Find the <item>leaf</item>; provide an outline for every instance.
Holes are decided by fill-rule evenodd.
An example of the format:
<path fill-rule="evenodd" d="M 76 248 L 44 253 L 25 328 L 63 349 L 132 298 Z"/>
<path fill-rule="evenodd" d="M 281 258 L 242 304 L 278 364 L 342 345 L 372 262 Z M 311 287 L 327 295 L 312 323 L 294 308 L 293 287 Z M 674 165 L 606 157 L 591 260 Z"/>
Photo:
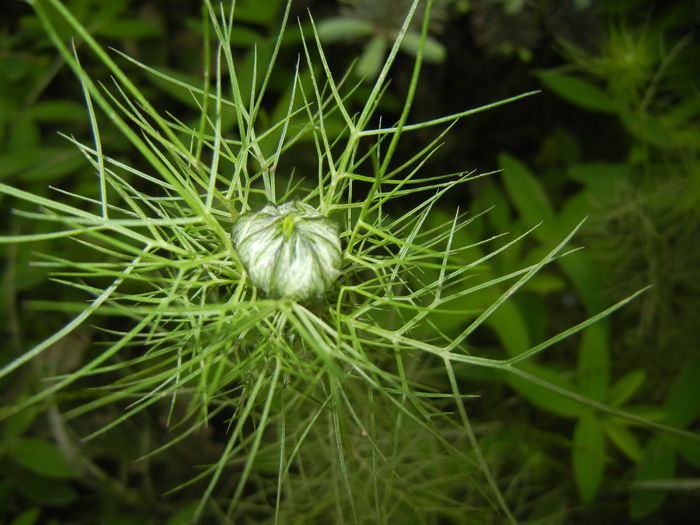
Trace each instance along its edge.
<path fill-rule="evenodd" d="M 521 11 L 524 7 L 524 0 L 506 0 L 503 2 L 503 10 L 505 14 L 511 16 L 515 15 Z"/>
<path fill-rule="evenodd" d="M 584 190 L 575 196 L 583 198 L 589 211 L 585 213 L 598 213 L 614 205 L 617 201 L 620 189 L 633 182 L 633 172 L 627 164 L 597 162 L 572 165 L 566 171 L 568 177 L 585 186 Z"/>
<path fill-rule="evenodd" d="M 614 445 L 615 444 L 620 451 L 633 461 L 637 462 L 641 461 L 644 455 L 643 449 L 639 441 L 633 433 L 623 424 L 617 419 L 607 417 L 602 420 L 602 424 L 606 434 Z"/>
<path fill-rule="evenodd" d="M 133 19 L 129 20 L 111 20 L 98 26 L 94 34 L 107 38 L 122 39 L 138 39 L 151 38 L 161 36 L 163 32 L 161 24 L 157 23 L 152 20 L 144 20 Z"/>
<path fill-rule="evenodd" d="M 650 440 L 646 448 L 646 453 L 636 472 L 635 481 L 643 481 L 673 478 L 675 470 L 675 458 L 673 450 L 667 441 L 657 435 Z M 663 503 L 666 497 L 666 491 L 660 490 L 645 490 L 632 488 L 629 503 L 629 513 L 632 519 L 639 519 L 649 515 L 659 508 Z"/>
<path fill-rule="evenodd" d="M 509 385 L 521 395 L 534 405 L 541 409 L 559 416 L 574 418 L 579 417 L 585 409 L 580 403 L 557 394 L 544 387 L 520 377 L 509 374 L 505 378 Z M 574 387 L 557 372 L 543 366 L 527 363 L 518 367 L 541 379 L 564 389 L 575 392 Z"/>
<path fill-rule="evenodd" d="M 524 290 L 531 291 L 543 295 L 554 292 L 563 292 L 567 290 L 568 285 L 560 276 L 551 274 L 539 273 L 532 277 L 528 282 L 524 284 L 522 289 Z"/>
<path fill-rule="evenodd" d="M 696 468 L 700 470 L 700 445 L 698 442 L 680 438 L 670 438 L 674 448 L 685 460 Z"/>
<path fill-rule="evenodd" d="M 612 406 L 619 407 L 628 401 L 639 389 L 644 383 L 646 379 L 646 372 L 641 369 L 636 369 L 628 373 L 618 380 L 611 388 L 608 397 L 608 403 Z"/>
<path fill-rule="evenodd" d="M 576 289 L 578 296 L 585 306 L 589 314 L 593 315 L 598 312 L 605 309 L 607 305 L 603 295 L 604 288 L 599 269 L 591 259 L 587 253 L 579 251 L 568 255 L 557 260 L 558 264 L 573 284 Z M 607 319 L 603 319 L 599 323 L 607 324 Z"/>
<path fill-rule="evenodd" d="M 533 525 L 564 525 L 569 516 L 567 511 L 566 504 L 568 498 L 565 485 L 560 484 L 537 496 L 528 503 L 532 510 L 527 514 L 527 521 L 523 520 L 522 523 L 527 523 Z"/>
<path fill-rule="evenodd" d="M 440 63 L 444 61 L 446 52 L 442 44 L 433 38 L 427 36 L 423 48 L 423 59 L 427 62 L 436 63 Z M 410 32 L 405 34 L 400 46 L 403 51 L 413 56 L 417 56 L 420 47 L 421 39 L 421 35 L 417 33 L 412 33 Z"/>
<path fill-rule="evenodd" d="M 71 478 L 76 476 L 76 471 L 61 452 L 56 445 L 46 440 L 38 438 L 24 438 L 11 445 L 9 449 L 9 456 L 22 465 L 36 473 L 51 477 L 64 478 Z"/>
<path fill-rule="evenodd" d="M 525 226 L 531 228 L 544 220 L 542 227 L 536 229 L 533 233 L 540 240 L 550 240 L 555 231 L 553 227 L 554 209 L 543 187 L 525 165 L 515 158 L 502 152 L 498 158 L 500 167 L 503 171 L 502 178 L 507 191 Z"/>
<path fill-rule="evenodd" d="M 5 54 L 10 56 L 4 56 L 0 58 L 0 74 L 11 82 L 17 82 L 32 71 L 36 66 L 29 60 L 21 58 L 17 56 L 11 56 L 11 54 L 6 52 Z"/>
<path fill-rule="evenodd" d="M 265 36 L 258 31 L 244 26 L 238 25 L 240 26 L 235 27 L 231 34 L 231 45 L 235 46 L 251 48 L 259 42 L 264 41 Z"/>
<path fill-rule="evenodd" d="M 85 120 L 85 106 L 71 101 L 61 100 L 39 101 L 27 110 L 27 114 L 38 121 L 43 122 L 81 122 Z"/>
<path fill-rule="evenodd" d="M 682 428 L 687 426 L 699 416 L 700 412 L 700 358 L 685 366 L 685 367 L 677 379 L 668 395 L 665 403 L 666 415 L 666 422 L 670 425 Z"/>
<path fill-rule="evenodd" d="M 257 0 L 238 0 L 235 5 L 234 17 L 236 21 L 254 24 L 267 25 L 275 22 L 281 7 L 284 0 L 267 0 L 263 1 Z"/>
<path fill-rule="evenodd" d="M 193 518 L 195 514 L 198 505 L 198 501 L 194 501 L 183 506 L 165 522 L 165 525 L 186 525 L 192 523 Z"/>
<path fill-rule="evenodd" d="M 676 124 L 689 123 L 699 115 L 700 115 L 700 98 L 696 97 L 688 97 L 678 101 L 676 105 L 671 105 L 669 109 L 665 112 L 664 117 L 666 121 Z"/>
<path fill-rule="evenodd" d="M 614 184 L 620 181 L 630 181 L 634 173 L 628 164 L 618 163 L 594 162 L 582 163 L 569 166 L 566 173 L 568 177 L 588 187 L 601 187 L 601 193 L 608 192 L 612 189 Z"/>
<path fill-rule="evenodd" d="M 481 205 L 485 208 L 490 208 L 486 216 L 496 232 L 510 231 L 511 226 L 510 207 L 502 192 L 496 184 L 491 181 L 487 181 L 476 190 L 480 192 L 478 199 Z"/>
<path fill-rule="evenodd" d="M 134 513 L 134 509 L 132 508 L 130 513 L 104 515 L 106 516 L 100 518 L 98 525 L 153 525 L 153 517 L 148 515 L 146 510 L 138 515 Z M 180 525 L 190 525 L 193 523 L 191 519 L 194 512 L 191 512 L 190 521 L 180 521 Z M 170 522 L 166 522 L 168 525 Z"/>
<path fill-rule="evenodd" d="M 570 197 L 562 206 L 557 217 L 557 225 L 561 231 L 566 232 L 571 231 L 583 218 L 594 214 L 597 208 L 597 203 L 591 202 L 590 196 L 584 191 L 579 191 Z"/>
<path fill-rule="evenodd" d="M 331 43 L 341 41 L 349 41 L 372 34 L 373 28 L 369 22 L 347 17 L 332 17 L 320 21 L 317 25 L 317 31 L 319 39 L 324 43 Z"/>
<path fill-rule="evenodd" d="M 32 525 L 37 522 L 41 512 L 41 509 L 37 507 L 34 507 L 23 512 L 12 521 L 9 525 Z"/>
<path fill-rule="evenodd" d="M 543 72 L 537 74 L 541 82 L 550 90 L 562 98 L 575 105 L 587 110 L 610 114 L 615 114 L 618 110 L 618 105 L 615 100 L 594 84 L 577 77 L 559 73 Z"/>
<path fill-rule="evenodd" d="M 550 322 L 549 311 L 549 306 L 542 295 L 533 293 L 522 293 L 515 296 L 511 299 L 517 306 L 527 327 L 530 341 L 541 341 L 547 339 L 548 333 L 548 323 Z M 528 285 L 534 282 L 538 276 L 545 276 L 541 273 L 536 275 L 523 285 L 522 290 L 533 290 Z"/>
<path fill-rule="evenodd" d="M 386 53 L 387 43 L 383 37 L 379 36 L 375 36 L 366 46 L 357 64 L 357 72 L 360 77 L 370 79 L 376 77 L 383 62 Z"/>
<path fill-rule="evenodd" d="M 0 154 L 0 178 L 22 175 L 24 181 L 31 180 L 46 182 L 52 179 L 74 171 L 79 167 L 85 165 L 85 158 L 75 148 L 46 148 L 19 149 L 5 154 Z"/>
<path fill-rule="evenodd" d="M 72 175 L 82 168 L 84 168 L 86 164 L 85 158 L 76 150 L 66 150 L 65 153 L 57 155 L 51 159 L 51 162 L 30 168 L 22 173 L 22 180 L 27 181 L 43 182 L 47 183 L 67 175 Z"/>
<path fill-rule="evenodd" d="M 511 301 L 507 301 L 493 312 L 486 322 L 495 332 L 510 356 L 516 356 L 530 348 L 530 339 L 527 327 L 516 304 Z M 577 402 L 554 393 L 547 389 L 523 378 L 509 374 L 505 378 L 509 385 L 522 396 L 539 408 L 558 415 L 568 417 L 577 417 L 583 411 L 583 407 Z M 520 368 L 546 381 L 568 390 L 573 390 L 573 385 L 564 380 L 559 373 L 544 366 L 529 362 L 521 364 Z"/>
<path fill-rule="evenodd" d="M 506 301 L 490 315 L 486 322 L 496 333 L 501 342 L 510 356 L 516 356 L 530 348 L 530 339 L 527 326 L 516 304 L 511 301 Z"/>
<path fill-rule="evenodd" d="M 607 331 L 604 324 L 597 323 L 586 328 L 583 332 L 578 351 L 577 383 L 581 394 L 597 401 L 602 401 L 606 398 L 609 379 L 609 355 L 607 337 Z"/>
<path fill-rule="evenodd" d="M 26 498 L 43 506 L 47 505 L 58 506 L 66 505 L 78 500 L 79 496 L 76 490 L 68 483 L 64 481 L 35 476 L 21 476 L 17 482 L 17 488 Z"/>
<path fill-rule="evenodd" d="M 579 162 L 581 158 L 581 145 L 573 132 L 563 127 L 557 126 L 542 139 L 535 162 L 539 165 L 548 166 L 567 166 Z M 558 176 L 558 186 L 563 181 Z"/>
<path fill-rule="evenodd" d="M 39 125 L 34 119 L 29 118 L 25 117 L 13 123 L 13 124 L 10 128 L 10 150 L 13 151 L 36 148 L 40 144 L 41 140 Z"/>
<path fill-rule="evenodd" d="M 196 81 L 192 76 L 185 74 L 163 67 L 158 70 L 169 78 L 156 77 L 156 76 L 149 77 L 150 81 L 166 94 L 170 95 L 175 99 L 188 106 L 194 108 L 198 107 L 198 101 L 193 95 L 191 90 L 185 87 L 194 85 Z M 175 81 L 183 83 L 179 84 Z"/>
<path fill-rule="evenodd" d="M 588 411 L 583 413 L 576 425 L 573 438 L 573 462 L 574 476 L 580 497 L 583 502 L 587 503 L 593 500 L 598 490 L 603 476 L 605 457 L 605 437 L 603 429 L 598 419 L 593 412 Z"/>
<path fill-rule="evenodd" d="M 31 407 L 20 411 L 7 418 L 4 425 L 4 432 L 6 436 L 18 436 L 24 432 L 34 420 L 38 413 L 41 411 L 35 407 Z"/>

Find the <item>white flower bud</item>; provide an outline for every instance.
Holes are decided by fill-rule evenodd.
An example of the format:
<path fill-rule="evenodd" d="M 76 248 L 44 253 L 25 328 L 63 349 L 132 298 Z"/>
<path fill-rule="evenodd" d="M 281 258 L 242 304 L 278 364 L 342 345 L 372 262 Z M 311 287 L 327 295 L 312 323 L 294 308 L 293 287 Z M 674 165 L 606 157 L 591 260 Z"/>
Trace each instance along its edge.
<path fill-rule="evenodd" d="M 238 218 L 232 229 L 233 243 L 252 283 L 270 297 L 300 300 L 320 297 L 339 276 L 342 256 L 337 226 L 330 219 L 319 213 L 310 205 L 297 201 L 293 201 L 277 206 L 270 203 L 259 211 L 246 213 Z"/>

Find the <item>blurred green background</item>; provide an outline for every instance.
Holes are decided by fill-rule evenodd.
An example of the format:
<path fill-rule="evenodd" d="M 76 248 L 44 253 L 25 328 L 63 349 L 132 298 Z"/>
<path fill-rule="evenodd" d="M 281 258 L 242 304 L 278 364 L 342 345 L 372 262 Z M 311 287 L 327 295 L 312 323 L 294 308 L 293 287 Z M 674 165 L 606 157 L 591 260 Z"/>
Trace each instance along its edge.
<path fill-rule="evenodd" d="M 437 173 L 502 170 L 465 186 L 433 219 L 450 221 L 455 206 L 474 214 L 490 209 L 458 242 L 465 244 L 506 232 L 515 235 L 541 223 L 528 240 L 498 257 L 486 272 L 495 277 L 537 261 L 585 216 L 589 218 L 576 240 L 584 248 L 537 276 L 478 333 L 474 344 L 483 355 L 515 354 L 650 284 L 652 288 L 621 311 L 558 348 L 537 369 L 538 374 L 593 399 L 657 421 L 697 432 L 700 409 L 700 120 L 700 4 L 697 0 L 657 1 L 627 0 L 455 0 L 435 3 L 424 74 L 410 121 L 427 120 L 532 90 L 540 94 L 464 119 L 454 126 L 427 168 Z M 685 523 L 700 512 L 700 447 L 653 433 L 609 417 L 601 417 L 523 382 L 466 370 L 460 379 L 482 398 L 470 405 L 474 422 L 491 427 L 482 444 L 500 462 L 499 471 L 517 471 L 509 489 L 518 495 L 523 523 Z M 72 439 L 100 422 L 62 421 L 58 402 L 17 414 L 2 424 L 0 460 L 0 524 L 187 523 L 198 488 L 172 498 L 163 494 L 197 465 L 215 458 L 223 445 L 222 430 L 213 430 L 146 462 L 133 461 L 167 438 L 168 430 L 159 411 L 129 422 L 77 450 Z M 99 184 L 88 163 L 61 133 L 90 144 L 91 130 L 80 85 L 49 41 L 27 2 L 5 0 L 0 6 L 0 182 L 57 199 L 53 186 L 93 196 Z M 65 4 L 100 41 L 162 71 L 196 84 L 205 70 L 201 2 L 182 0 L 66 0 Z M 297 17 L 308 27 L 307 8 L 313 15 L 335 72 L 345 71 L 355 59 L 357 75 L 373 78 L 403 18 L 407 3 L 392 0 L 294 1 L 289 29 L 270 88 L 280 100 L 263 108 L 261 119 L 281 119 L 300 40 Z M 0 363 L 10 360 L 66 322 L 67 316 L 42 311 L 38 300 L 76 300 L 75 291 L 50 281 L 42 267 L 30 264 L 41 252 L 68 259 L 83 257 L 84 246 L 45 240 L 28 246 L 1 245 L 3 342 Z M 10 404 L 36 390 L 43 377 L 73 371 L 106 335 L 86 325 L 1 384 L 3 404 Z M 238 0 L 234 41 L 242 78 L 251 74 L 254 45 L 262 64 L 274 41 L 285 2 L 281 0 Z M 199 109 L 188 94 L 123 63 L 159 110 L 194 119 Z M 388 122 L 394 119 L 410 77 L 414 48 L 409 34 L 381 110 Z M 0 199 L 2 231 L 18 235 L 51 231 L 52 225 L 12 212 L 15 203 L 5 195 Z M 123 137 L 105 125 L 102 140 L 112 156 L 138 166 L 139 162 Z M 400 152 L 407 156 L 433 138 L 427 130 L 404 137 Z M 315 167 L 314 147 L 294 149 L 289 165 Z M 81 60 L 94 79 L 110 84 L 106 69 L 85 53 Z M 446 334 L 460 332 L 459 317 L 435 315 L 434 320 Z M 102 424 L 118 417 L 121 407 L 101 413 Z M 358 106 L 369 89 L 361 86 L 353 94 Z M 464 311 L 478 306 L 470 296 L 464 299 Z"/>

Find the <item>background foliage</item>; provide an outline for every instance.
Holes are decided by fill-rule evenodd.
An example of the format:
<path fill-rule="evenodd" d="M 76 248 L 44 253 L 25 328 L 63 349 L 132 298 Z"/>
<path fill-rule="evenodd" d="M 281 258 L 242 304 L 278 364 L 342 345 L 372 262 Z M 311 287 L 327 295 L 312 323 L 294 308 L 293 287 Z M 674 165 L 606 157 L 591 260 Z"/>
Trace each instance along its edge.
<path fill-rule="evenodd" d="M 594 400 L 652 420 L 697 433 L 700 408 L 699 312 L 700 262 L 700 45 L 694 32 L 700 22 L 698 2 L 460 0 L 439 3 L 426 53 L 428 81 L 420 82 L 412 120 L 430 119 L 538 88 L 541 94 L 458 122 L 430 161 L 436 173 L 503 170 L 460 187 L 432 220 L 436 225 L 451 221 L 453 208 L 487 214 L 456 234 L 453 243 L 459 248 L 508 231 L 515 236 L 539 224 L 527 242 L 509 248 L 478 276 L 485 282 L 540 260 L 586 215 L 589 219 L 577 237 L 585 249 L 562 258 L 532 279 L 474 335 L 481 356 L 513 356 L 649 284 L 653 287 L 612 317 L 591 326 L 527 371 Z M 700 453 L 697 443 L 660 434 L 585 407 L 519 379 L 467 368 L 458 377 L 463 392 L 480 396 L 468 403 L 482 446 L 517 513 L 524 523 L 681 522 L 698 512 Z M 196 466 L 215 461 L 227 440 L 223 418 L 163 454 L 135 461 L 167 440 L 170 431 L 161 410 L 147 411 L 77 450 L 71 443 L 120 416 L 124 407 L 109 407 L 66 425 L 56 403 L 17 412 L 4 421 L 0 465 L 8 475 L 0 482 L 0 521 L 10 523 L 186 523 L 198 501 L 196 489 L 183 497 L 163 495 Z M 82 88 L 52 45 L 28 4 L 4 1 L 0 14 L 0 181 L 45 197 L 51 185 L 85 195 L 99 193 L 92 167 L 60 132 L 90 144 L 91 131 Z M 158 70 L 196 85 L 208 66 L 202 55 L 202 12 L 198 2 L 72 0 L 64 2 L 95 38 Z M 41 252 L 72 261 L 86 258 L 86 247 L 49 239 L 27 246 L 3 245 L 3 315 L 6 343 L 0 351 L 3 364 L 48 335 L 69 317 L 43 312 L 39 301 L 82 301 L 73 290 L 48 283 L 45 269 L 30 264 Z M 375 76 L 404 16 L 388 16 L 386 2 L 294 2 L 290 18 L 300 17 L 308 36 L 307 6 L 316 19 L 334 71 L 342 71 L 355 59 L 361 76 Z M 93 354 L 107 335 L 88 326 L 56 343 L 42 358 L 2 381 L 4 406 L 17 404 L 41 387 L 42 378 L 69 373 Z M 263 65 L 271 53 L 284 1 L 238 1 L 233 39 L 243 82 L 252 75 L 253 56 Z M 197 116 L 199 108 L 188 93 L 126 61 L 126 72 L 162 113 Z M 276 122 L 285 116 L 293 70 L 301 34 L 291 23 L 270 86 L 278 101 L 261 107 L 261 122 Z M 397 111 L 410 78 L 414 47 L 403 48 L 381 111 Z M 4 194 L 1 219 L 8 234 L 35 234 L 50 231 L 51 225 L 10 213 L 17 203 Z M 138 168 L 139 159 L 118 131 L 105 124 L 100 132 L 112 155 Z M 284 162 L 300 171 L 316 168 L 315 150 L 309 138 L 308 149 L 295 148 Z M 467 296 L 450 306 L 466 313 L 492 302 L 499 290 Z M 448 336 L 463 330 L 461 316 L 437 312 L 429 320 Z M 110 83 L 110 74 L 100 62 L 80 54 L 82 65 L 96 81 Z M 424 147 L 433 137 L 419 131 L 399 144 L 403 156 Z M 359 109 L 370 89 L 362 82 L 348 101 Z M 236 127 L 233 116 L 222 120 L 222 134 Z M 261 475 L 270 471 L 263 453 L 256 468 Z M 341 133 L 342 120 L 329 120 L 329 132 Z M 394 211 L 399 215 L 415 204 L 408 200 Z M 115 320 L 109 328 L 122 331 L 123 321 Z M 59 24 L 56 29 L 67 37 L 72 30 Z"/>

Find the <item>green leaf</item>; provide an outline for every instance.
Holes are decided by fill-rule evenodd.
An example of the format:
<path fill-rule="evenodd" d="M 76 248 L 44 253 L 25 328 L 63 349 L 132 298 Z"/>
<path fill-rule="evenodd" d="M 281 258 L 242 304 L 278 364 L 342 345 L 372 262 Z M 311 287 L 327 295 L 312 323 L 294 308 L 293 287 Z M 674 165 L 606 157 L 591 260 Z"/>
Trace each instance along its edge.
<path fill-rule="evenodd" d="M 76 476 L 76 471 L 61 452 L 56 445 L 43 439 L 37 438 L 25 438 L 16 442 L 9 447 L 9 456 L 22 465 L 36 473 L 51 477 L 66 478 L 71 478 Z"/>
<path fill-rule="evenodd" d="M 7 418 L 4 425 L 4 432 L 6 436 L 18 436 L 26 430 L 40 411 L 37 407 L 32 407 L 20 411 Z"/>
<path fill-rule="evenodd" d="M 25 181 L 31 181 L 48 183 L 61 178 L 67 175 L 75 175 L 77 171 L 86 166 L 85 158 L 76 150 L 67 150 L 62 154 L 58 154 L 51 159 L 51 162 L 30 168 L 22 173 L 22 179 Z"/>
<path fill-rule="evenodd" d="M 597 401 L 602 401 L 606 398 L 609 379 L 609 355 L 607 337 L 607 331 L 604 325 L 599 322 L 588 327 L 583 332 L 578 351 L 577 383 L 581 394 Z"/>
<path fill-rule="evenodd" d="M 0 74 L 12 83 L 20 80 L 29 73 L 36 67 L 30 60 L 25 59 L 15 56 L 5 56 L 0 58 Z"/>
<path fill-rule="evenodd" d="M 110 2 L 101 2 L 95 5 L 89 0 L 72 0 L 69 5 L 69 9 L 80 19 L 85 19 L 92 14 L 92 10 L 99 7 L 99 11 L 97 19 L 106 23 L 113 20 L 122 18 L 126 16 L 126 11 L 129 6 L 129 0 L 114 0 Z"/>
<path fill-rule="evenodd" d="M 144 515 L 138 515 L 134 513 L 134 509 L 130 509 L 133 511 L 128 514 L 115 514 L 105 515 L 101 517 L 97 525 L 153 525 L 153 517 L 146 514 Z M 192 523 L 192 521 L 187 522 L 180 522 L 181 524 L 188 523 Z M 194 513 L 193 511 L 190 516 L 190 519 Z"/>
<path fill-rule="evenodd" d="M 700 115 L 700 98 L 696 97 L 688 97 L 681 100 L 676 104 L 671 106 L 664 114 L 664 119 L 675 124 L 690 123 Z"/>
<path fill-rule="evenodd" d="M 666 422 L 670 425 L 682 428 L 687 426 L 699 416 L 700 412 L 700 358 L 685 366 L 683 370 L 669 393 L 665 403 L 666 415 Z"/>
<path fill-rule="evenodd" d="M 21 476 L 17 482 L 17 488 L 26 498 L 41 505 L 64 506 L 78 500 L 79 496 L 76 490 L 68 483 L 64 481 L 36 476 Z"/>
<path fill-rule="evenodd" d="M 569 285 L 560 276 L 551 274 L 541 273 L 532 277 L 528 282 L 523 285 L 522 290 L 531 291 L 543 295 L 554 292 L 563 292 L 567 290 Z"/>
<path fill-rule="evenodd" d="M 189 75 L 163 67 L 158 70 L 169 78 L 156 77 L 156 76 L 149 77 L 149 80 L 161 90 L 189 107 L 196 108 L 198 103 L 196 98 L 192 96 L 192 92 L 187 86 L 195 85 L 196 79 Z"/>
<path fill-rule="evenodd" d="M 663 408 L 657 405 L 647 404 L 637 404 L 631 405 L 627 404 L 624 410 L 636 416 L 656 422 L 660 422 L 664 420 L 665 414 Z"/>
<path fill-rule="evenodd" d="M 556 220 L 558 228 L 563 232 L 571 231 L 583 218 L 594 214 L 598 203 L 591 202 L 590 196 L 584 191 L 579 191 L 570 197 L 563 205 L 560 210 Z"/>
<path fill-rule="evenodd" d="M 617 419 L 606 417 L 601 422 L 606 434 L 614 445 L 624 454 L 633 461 L 638 462 L 642 460 L 644 453 L 641 445 L 639 441 L 633 433 Z"/>
<path fill-rule="evenodd" d="M 657 435 L 650 440 L 646 448 L 646 453 L 642 462 L 638 467 L 635 477 L 635 481 L 647 481 L 673 478 L 675 470 L 675 456 L 671 447 L 665 439 Z M 645 490 L 632 488 L 629 504 L 629 513 L 632 519 L 639 519 L 649 515 L 659 508 L 665 500 L 667 491 L 659 490 Z"/>
<path fill-rule="evenodd" d="M 505 14 L 511 16 L 515 15 L 521 11 L 524 7 L 524 0 L 506 0 L 503 2 L 503 10 Z"/>
<path fill-rule="evenodd" d="M 430 37 L 427 37 L 423 47 L 423 59 L 427 62 L 436 63 L 440 63 L 444 61 L 446 52 L 442 44 L 436 40 Z M 420 47 L 421 35 L 417 33 L 412 33 L 410 32 L 405 34 L 400 46 L 403 51 L 413 56 L 417 56 Z"/>
<path fill-rule="evenodd" d="M 508 352 L 509 356 L 516 356 L 530 348 L 530 339 L 527 327 L 519 310 L 516 304 L 507 300 L 496 310 L 491 315 L 486 322 L 496 333 L 499 339 Z"/>
<path fill-rule="evenodd" d="M 600 188 L 599 192 L 601 195 L 612 190 L 619 181 L 628 181 L 633 177 L 633 172 L 630 165 L 621 163 L 590 162 L 586 163 L 581 163 L 569 166 L 566 173 L 568 177 L 584 185 L 589 189 L 594 188 Z"/>
<path fill-rule="evenodd" d="M 484 184 L 477 187 L 479 203 L 484 208 L 490 208 L 486 216 L 493 227 L 495 231 L 509 231 L 511 227 L 510 206 L 503 193 L 496 184 L 491 181 L 486 181 Z"/>
<path fill-rule="evenodd" d="M 593 500 L 599 488 L 603 476 L 605 457 L 605 435 L 600 422 L 593 412 L 584 412 L 578 422 L 574 431 L 572 453 L 574 476 L 580 497 L 583 502 L 587 503 Z"/>
<path fill-rule="evenodd" d="M 507 154 L 501 153 L 498 158 L 500 167 L 503 171 L 502 176 L 506 189 L 524 224 L 528 229 L 544 221 L 543 225 L 532 233 L 540 240 L 547 240 L 551 238 L 555 231 L 552 224 L 554 216 L 554 209 L 542 185 L 522 162 Z"/>
<path fill-rule="evenodd" d="M 547 339 L 548 335 L 548 324 L 550 321 L 549 310 L 549 306 L 542 295 L 533 293 L 517 294 L 511 299 L 517 306 L 527 327 L 530 341 L 541 341 Z M 533 289 L 527 285 L 533 283 L 538 275 L 546 275 L 544 274 L 537 274 L 522 286 L 522 291 Z"/>
<path fill-rule="evenodd" d="M 194 501 L 185 505 L 182 507 L 166 521 L 166 525 L 186 525 L 192 523 L 193 518 L 195 514 L 198 505 L 198 501 Z"/>
<path fill-rule="evenodd" d="M 244 26 L 240 26 L 235 27 L 231 34 L 231 44 L 234 46 L 246 47 L 250 48 L 258 42 L 262 42 L 266 37 L 258 31 Z"/>
<path fill-rule="evenodd" d="M 74 148 L 32 148 L 12 151 L 6 154 L 0 154 L 0 179 L 11 176 L 17 176 L 21 174 L 24 180 L 33 180 L 45 182 L 73 171 L 85 163 L 84 157 Z"/>
<path fill-rule="evenodd" d="M 157 37 L 162 34 L 162 28 L 160 24 L 152 20 L 144 20 L 132 19 L 130 20 L 110 20 L 106 23 L 102 24 L 96 29 L 94 34 L 107 38 L 122 39 L 140 39 Z"/>
<path fill-rule="evenodd" d="M 700 445 L 695 441 L 679 438 L 670 438 L 674 448 L 685 460 L 696 468 L 700 470 Z"/>
<path fill-rule="evenodd" d="M 29 118 L 25 117 L 14 123 L 10 128 L 10 148 L 15 151 L 35 148 L 41 141 L 40 129 L 38 123 L 33 119 Z"/>
<path fill-rule="evenodd" d="M 568 177 L 583 185 L 585 190 L 576 195 L 585 199 L 587 205 L 588 213 L 600 212 L 615 204 L 620 189 L 633 181 L 633 174 L 631 169 L 627 164 L 611 163 L 586 163 L 570 166 L 566 172 Z"/>
<path fill-rule="evenodd" d="M 644 383 L 646 379 L 646 372 L 641 369 L 636 369 L 628 373 L 618 380 L 611 388 L 608 397 L 608 403 L 612 406 L 619 407 L 628 401 L 639 389 Z"/>
<path fill-rule="evenodd" d="M 505 378 L 510 386 L 531 403 L 541 409 L 559 416 L 572 418 L 579 417 L 585 409 L 580 403 L 557 394 L 544 387 L 520 377 L 508 374 Z M 530 363 L 526 363 L 519 368 L 545 381 L 567 390 L 575 392 L 574 387 L 557 372 L 546 367 Z"/>
<path fill-rule="evenodd" d="M 82 105 L 71 101 L 57 100 L 46 101 L 38 102 L 27 110 L 27 114 L 38 121 L 43 122 L 83 122 L 86 118 L 86 108 Z"/>
<path fill-rule="evenodd" d="M 581 147 L 578 140 L 573 132 L 561 126 L 557 126 L 542 139 L 535 162 L 539 165 L 548 166 L 568 166 L 579 162 L 582 156 Z M 561 184 L 562 180 L 558 178 L 557 183 Z"/>
<path fill-rule="evenodd" d="M 12 521 L 10 525 L 32 525 L 36 523 L 41 513 L 41 509 L 37 507 L 34 507 L 23 512 Z"/>
<path fill-rule="evenodd" d="M 319 39 L 324 43 L 331 43 L 341 41 L 348 41 L 363 37 L 369 36 L 373 31 L 372 25 L 368 22 L 352 18 L 344 17 L 334 17 L 322 20 L 317 25 L 317 31 Z"/>
<path fill-rule="evenodd" d="M 366 46 L 357 64 L 357 72 L 360 77 L 369 79 L 373 79 L 378 73 L 381 67 L 385 57 L 387 46 L 386 40 L 380 36 L 375 36 Z"/>
<path fill-rule="evenodd" d="M 586 307 L 588 313 L 592 315 L 606 308 L 606 302 L 603 296 L 603 281 L 598 268 L 587 253 L 579 251 L 578 252 L 570 254 L 557 260 L 558 264 L 573 284 L 580 299 Z M 607 320 L 605 319 L 599 323 L 607 325 Z"/>
<path fill-rule="evenodd" d="M 268 0 L 264 1 L 256 0 L 238 0 L 235 5 L 234 17 L 237 22 L 245 22 L 255 24 L 267 25 L 275 22 L 284 0 Z"/>
<path fill-rule="evenodd" d="M 486 322 L 495 332 L 510 356 L 516 356 L 530 348 L 530 338 L 527 327 L 516 304 L 511 301 L 507 301 L 493 312 Z M 559 395 L 539 385 L 520 377 L 508 374 L 505 378 L 509 385 L 521 395 L 534 405 L 549 412 L 566 417 L 577 417 L 584 409 L 579 403 Z M 521 363 L 520 368 L 537 377 L 565 389 L 573 391 L 573 385 L 563 379 L 559 373 L 546 367 L 532 363 Z"/>
<path fill-rule="evenodd" d="M 604 91 L 592 83 L 577 77 L 559 73 L 543 72 L 537 74 L 541 82 L 550 90 L 569 102 L 582 108 L 592 111 L 611 114 L 617 113 L 618 109 L 618 104 Z"/>
<path fill-rule="evenodd" d="M 527 523 L 533 525 L 565 525 L 569 517 L 566 511 L 565 503 L 568 499 L 567 488 L 564 484 L 559 484 L 544 492 L 537 495 L 534 499 L 530 500 L 528 506 L 532 509 L 527 515 L 527 521 L 524 520 L 520 523 Z"/>

